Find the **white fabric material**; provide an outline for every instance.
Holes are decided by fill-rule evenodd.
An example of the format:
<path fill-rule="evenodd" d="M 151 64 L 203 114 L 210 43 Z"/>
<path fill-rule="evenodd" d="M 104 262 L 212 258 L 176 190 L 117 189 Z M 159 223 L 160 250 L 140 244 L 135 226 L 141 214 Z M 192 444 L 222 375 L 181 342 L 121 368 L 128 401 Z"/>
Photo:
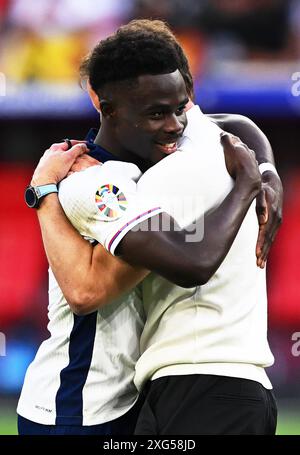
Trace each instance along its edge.
<path fill-rule="evenodd" d="M 141 356 L 137 363 L 135 381 L 136 386 L 141 389 L 146 380 L 168 375 L 185 374 L 210 374 L 239 377 L 258 381 L 267 388 L 272 387 L 263 367 L 273 364 L 273 357 L 267 341 L 267 305 L 265 271 L 256 266 L 255 248 L 258 231 L 258 224 L 253 203 L 227 256 L 215 274 L 206 285 L 188 289 L 181 288 L 154 274 L 149 275 L 143 282 L 143 302 L 147 317 L 141 340 Z M 146 193 L 151 189 L 153 197 L 158 198 L 160 194 L 164 195 L 161 205 L 170 215 L 174 215 L 182 226 L 195 217 L 195 206 L 191 217 L 178 215 L 174 209 L 174 194 L 179 197 L 182 193 L 190 198 L 202 196 L 198 216 L 215 208 L 220 204 L 233 187 L 233 182 L 226 169 L 223 150 L 220 141 L 221 130 L 195 106 L 188 113 L 188 125 L 181 146 L 181 150 L 167 157 L 145 173 L 138 183 L 138 190 Z"/>
<path fill-rule="evenodd" d="M 72 174 L 69 179 L 62 182 L 59 195 L 62 206 L 66 214 L 76 229 L 86 238 L 96 240 L 104 246 L 109 251 L 114 254 L 115 248 L 128 231 L 132 229 L 142 221 L 163 211 L 153 200 L 150 196 L 142 199 L 136 191 L 136 182 L 141 175 L 140 170 L 134 164 L 115 161 L 109 161 L 100 166 L 94 166 L 87 169 L 83 172 Z M 109 220 L 103 220 L 103 216 L 95 202 L 95 195 L 98 188 L 107 184 L 112 184 L 118 187 L 125 196 L 126 200 L 125 210 L 115 219 Z"/>
<path fill-rule="evenodd" d="M 90 369 L 82 392 L 83 402 L 83 425 L 97 425 L 114 419 L 126 413 L 133 405 L 137 398 L 137 391 L 133 382 L 135 364 L 139 356 L 139 340 L 144 323 L 144 315 L 139 292 L 135 289 L 105 307 L 98 310 L 96 332 Z M 72 175 L 60 185 L 59 196 L 61 203 L 70 219 L 83 236 L 103 242 L 107 248 L 113 235 L 128 222 L 131 229 L 140 220 L 159 212 L 159 209 L 148 213 L 149 206 L 143 200 L 143 204 L 135 197 L 136 181 L 141 174 L 138 168 L 132 164 L 110 161 L 102 165 L 92 167 L 84 171 Z M 17 410 L 18 414 L 32 421 L 43 424 L 54 425 L 56 417 L 56 397 L 60 384 L 60 373 L 69 363 L 69 348 L 70 336 L 74 323 L 74 317 L 50 269 L 49 274 L 49 303 L 48 312 L 50 337 L 42 343 L 34 360 L 28 368 Z M 112 183 L 122 190 L 128 202 L 126 209 L 118 218 L 111 221 L 103 221 L 101 213 L 95 202 L 95 193 L 98 187 Z M 123 230 L 117 239 L 124 235 Z M 137 218 L 145 212 L 142 218 Z"/>
<path fill-rule="evenodd" d="M 136 291 L 132 291 L 109 305 L 98 310 L 96 332 L 92 360 L 87 379 L 82 391 L 83 401 L 83 425 L 97 425 L 114 419 L 126 413 L 133 405 L 137 398 L 137 391 L 133 384 L 134 366 L 139 356 L 138 342 L 144 323 L 144 317 L 140 297 Z M 56 407 L 55 403 L 56 395 L 60 385 L 60 373 L 69 364 L 69 336 L 74 325 L 73 315 L 50 269 L 49 271 L 49 303 L 48 312 L 50 337 L 42 343 L 33 361 L 27 370 L 24 383 L 17 410 L 18 414 L 34 422 L 47 425 L 54 425 L 56 417 Z"/>
<path fill-rule="evenodd" d="M 269 171 L 273 172 L 275 174 L 279 177 L 278 173 L 275 167 L 272 163 L 266 162 L 265 163 L 261 163 L 259 166 L 259 170 L 261 174 L 261 176 L 264 172 Z"/>

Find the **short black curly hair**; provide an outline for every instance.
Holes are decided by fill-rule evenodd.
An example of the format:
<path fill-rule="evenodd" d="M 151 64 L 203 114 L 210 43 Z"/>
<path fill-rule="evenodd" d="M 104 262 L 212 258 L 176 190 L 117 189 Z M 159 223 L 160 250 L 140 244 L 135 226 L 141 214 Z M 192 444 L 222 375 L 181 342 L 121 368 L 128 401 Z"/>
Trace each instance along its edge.
<path fill-rule="evenodd" d="M 162 20 L 156 19 L 133 19 L 128 23 L 122 26 L 118 29 L 121 31 L 131 31 L 142 30 L 146 33 L 153 36 L 158 37 L 158 36 L 167 41 L 174 46 L 176 51 L 178 55 L 179 63 L 179 69 L 181 73 L 185 83 L 187 92 L 190 98 L 194 100 L 194 92 L 193 79 L 187 58 L 182 47 L 170 27 L 168 23 Z"/>
<path fill-rule="evenodd" d="M 98 43 L 87 57 L 83 61 L 80 68 L 80 74 L 84 77 L 88 77 L 91 87 L 99 96 L 107 84 L 111 84 L 117 82 L 132 82 L 139 76 L 148 74 L 154 75 L 171 73 L 180 68 L 180 63 L 178 53 L 172 43 L 163 37 L 150 32 L 143 28 L 129 29 L 120 27 L 117 32 Z"/>

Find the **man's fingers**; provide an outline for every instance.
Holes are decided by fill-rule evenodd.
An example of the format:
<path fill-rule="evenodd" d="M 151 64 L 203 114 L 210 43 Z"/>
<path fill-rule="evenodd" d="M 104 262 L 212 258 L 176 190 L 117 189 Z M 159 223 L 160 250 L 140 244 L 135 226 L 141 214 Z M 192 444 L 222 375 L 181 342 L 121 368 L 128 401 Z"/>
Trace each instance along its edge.
<path fill-rule="evenodd" d="M 266 264 L 267 258 L 281 223 L 282 192 L 282 188 L 279 188 L 279 193 L 276 185 L 275 190 L 269 182 L 263 184 L 264 199 L 260 194 L 257 201 L 257 215 L 259 219 L 259 231 L 256 248 L 257 264 L 259 267 L 264 268 Z M 262 216 L 265 212 L 265 205 L 267 208 L 267 221 L 263 223 L 266 219 Z"/>
<path fill-rule="evenodd" d="M 264 268 L 266 264 L 267 258 L 276 235 L 277 230 L 276 226 L 269 232 L 270 227 L 266 225 L 262 225 L 260 229 L 257 245 L 256 251 L 257 261 L 257 265 L 262 268 Z"/>
<path fill-rule="evenodd" d="M 67 145 L 67 149 L 69 149 L 74 145 L 78 144 L 79 143 L 86 143 L 86 141 L 82 140 L 76 140 L 67 138 L 63 138 L 65 139 L 62 139 L 61 143 L 65 143 Z"/>
<path fill-rule="evenodd" d="M 263 225 L 260 230 L 259 233 L 257 244 L 257 248 L 256 252 L 257 258 L 261 260 L 261 261 L 266 259 L 269 250 L 272 243 L 269 235 L 268 234 L 266 225 Z"/>
<path fill-rule="evenodd" d="M 220 136 L 221 138 L 221 143 L 224 145 L 230 142 L 230 137 L 231 137 L 228 133 L 224 132 L 222 132 Z"/>
<path fill-rule="evenodd" d="M 277 229 L 278 228 L 274 227 L 273 228 L 270 233 L 266 236 L 266 240 L 262 248 L 262 253 L 261 255 L 263 260 L 266 261 L 270 250 L 273 243 L 276 235 Z"/>
<path fill-rule="evenodd" d="M 269 252 L 270 248 L 272 244 L 272 236 L 270 232 L 269 233 L 270 226 L 269 228 L 268 224 L 264 224 L 260 226 L 259 231 L 256 247 L 257 266 L 258 264 L 259 266 L 259 262 L 265 261 Z"/>
<path fill-rule="evenodd" d="M 76 145 L 72 146 L 73 147 L 66 152 L 75 159 L 80 156 L 84 153 L 88 151 L 87 147 L 85 143 L 77 143 Z"/>
<path fill-rule="evenodd" d="M 55 143 L 50 146 L 49 150 L 52 152 L 59 151 L 59 150 L 64 151 L 68 150 L 68 144 L 66 142 L 62 142 L 60 143 Z"/>
<path fill-rule="evenodd" d="M 263 247 L 265 241 L 265 237 L 266 231 L 265 225 L 261 225 L 259 228 L 259 230 L 256 247 L 256 255 L 258 259 L 261 256 Z"/>
<path fill-rule="evenodd" d="M 249 149 L 247 145 L 241 141 L 241 139 L 237 136 L 224 132 L 220 135 L 221 140 L 221 144 L 222 144 L 224 148 L 229 147 L 234 150 L 238 147 L 240 147 L 245 150 L 247 150 L 247 151 L 255 156 L 255 152 L 253 150 Z"/>
<path fill-rule="evenodd" d="M 103 163 L 94 158 L 88 154 L 84 154 L 84 155 L 79 156 L 76 161 L 77 162 L 81 162 L 88 163 L 90 166 L 91 164 L 96 165 L 103 164 Z"/>
<path fill-rule="evenodd" d="M 72 139 L 68 141 L 70 142 L 72 146 L 79 144 L 86 144 L 86 141 L 82 140 L 76 140 Z"/>
<path fill-rule="evenodd" d="M 267 262 L 262 259 L 261 259 L 257 261 L 257 266 L 262 269 L 265 268 L 266 263 Z"/>
<path fill-rule="evenodd" d="M 257 242 L 256 247 L 256 254 L 257 258 L 261 257 L 264 246 L 266 246 L 268 242 L 267 236 L 268 236 L 272 219 L 269 217 L 269 213 L 266 194 L 264 188 L 259 194 L 256 199 L 256 211 L 258 219 L 259 226 L 259 230 Z"/>
<path fill-rule="evenodd" d="M 75 145 L 80 144 L 86 144 L 86 141 L 80 140 L 75 140 L 65 139 L 61 142 L 52 144 L 49 148 L 49 150 L 53 152 L 58 151 L 66 151 L 70 149 Z"/>
<path fill-rule="evenodd" d="M 230 146 L 235 145 L 242 142 L 240 140 L 237 136 L 235 136 L 226 132 L 222 132 L 224 133 L 221 133 L 221 142 L 223 146 L 230 145 Z"/>
<path fill-rule="evenodd" d="M 77 140 L 64 140 L 63 142 L 57 143 L 52 144 L 48 150 L 51 152 L 62 151 L 67 151 L 72 149 L 75 145 L 79 145 L 83 144 L 85 147 L 86 150 L 86 143 L 85 141 Z"/>
<path fill-rule="evenodd" d="M 259 225 L 262 225 L 267 223 L 268 219 L 268 207 L 266 198 L 266 194 L 264 190 L 261 190 L 259 194 L 256 199 L 256 211 Z"/>

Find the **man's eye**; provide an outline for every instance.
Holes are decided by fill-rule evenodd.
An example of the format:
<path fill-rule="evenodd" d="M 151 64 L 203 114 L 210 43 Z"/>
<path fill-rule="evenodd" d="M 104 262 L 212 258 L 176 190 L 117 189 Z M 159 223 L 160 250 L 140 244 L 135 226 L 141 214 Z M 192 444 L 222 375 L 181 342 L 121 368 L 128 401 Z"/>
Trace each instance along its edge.
<path fill-rule="evenodd" d="M 178 109 L 177 108 L 176 115 L 178 116 L 182 115 L 184 111 L 185 107 L 184 105 L 183 107 L 182 107 Z"/>
<path fill-rule="evenodd" d="M 162 112 L 156 111 L 158 112 L 151 113 L 150 116 L 152 119 L 159 119 L 163 117 L 163 112 Z"/>

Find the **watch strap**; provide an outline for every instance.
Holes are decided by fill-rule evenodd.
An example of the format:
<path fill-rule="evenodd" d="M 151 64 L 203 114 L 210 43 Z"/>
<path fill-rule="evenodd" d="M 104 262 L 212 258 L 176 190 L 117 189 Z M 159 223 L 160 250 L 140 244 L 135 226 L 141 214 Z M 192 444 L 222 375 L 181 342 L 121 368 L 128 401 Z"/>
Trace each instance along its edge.
<path fill-rule="evenodd" d="M 51 184 L 47 184 L 34 187 L 36 194 L 38 198 L 39 199 L 47 195 L 47 194 L 54 193 L 54 192 L 58 193 L 58 189 L 56 184 L 52 183 Z"/>
<path fill-rule="evenodd" d="M 57 185 L 53 183 L 43 185 L 35 186 L 30 185 L 26 188 L 24 196 L 25 197 L 25 201 L 28 207 L 31 208 L 38 208 L 40 203 L 41 199 L 45 196 L 52 193 L 58 193 Z"/>

